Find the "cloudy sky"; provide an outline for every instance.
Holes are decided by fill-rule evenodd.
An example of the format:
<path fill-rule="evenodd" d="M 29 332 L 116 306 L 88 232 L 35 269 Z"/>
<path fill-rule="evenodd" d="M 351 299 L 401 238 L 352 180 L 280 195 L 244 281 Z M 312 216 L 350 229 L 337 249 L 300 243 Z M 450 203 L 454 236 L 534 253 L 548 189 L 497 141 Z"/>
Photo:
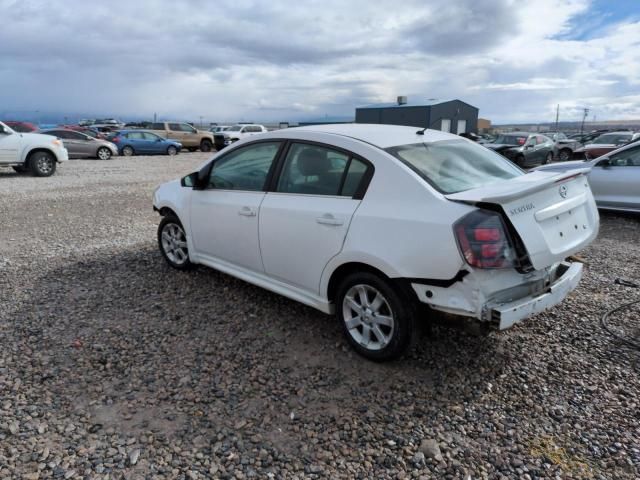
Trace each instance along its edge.
<path fill-rule="evenodd" d="M 481 115 L 497 123 L 553 120 L 558 102 L 562 120 L 578 120 L 583 106 L 599 119 L 640 119 L 640 2 L 636 0 L 349 0 L 252 0 L 111 0 L 102 2 L 79 0 L 0 0 L 0 114 L 42 115 L 46 112 L 119 116 L 124 119 L 157 116 L 182 119 L 280 121 L 353 115 L 355 106 L 395 100 L 397 95 L 408 95 L 410 100 L 459 98 L 479 107 Z"/>

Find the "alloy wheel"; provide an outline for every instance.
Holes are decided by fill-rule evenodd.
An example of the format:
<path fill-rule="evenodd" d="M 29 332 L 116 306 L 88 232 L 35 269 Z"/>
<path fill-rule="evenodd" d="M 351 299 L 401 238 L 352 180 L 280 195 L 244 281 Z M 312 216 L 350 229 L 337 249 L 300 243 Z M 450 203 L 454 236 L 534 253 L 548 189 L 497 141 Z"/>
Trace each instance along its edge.
<path fill-rule="evenodd" d="M 49 175 L 53 168 L 53 159 L 46 155 L 41 155 L 36 158 L 36 165 L 39 172 L 43 175 Z"/>
<path fill-rule="evenodd" d="M 103 147 L 99 149 L 98 150 L 97 155 L 100 160 L 107 160 L 111 158 L 111 153 L 109 150 L 109 149 Z"/>
<path fill-rule="evenodd" d="M 356 343 L 369 350 L 380 350 L 387 346 L 393 337 L 395 321 L 393 313 L 387 300 L 380 291 L 370 285 L 359 284 L 351 287 L 344 296 L 343 305 L 343 318 L 348 332 Z"/>
<path fill-rule="evenodd" d="M 167 223 L 163 228 L 161 234 L 161 241 L 163 250 L 168 259 L 177 265 L 183 265 L 189 260 L 186 236 L 184 231 L 181 226 L 175 223 Z"/>

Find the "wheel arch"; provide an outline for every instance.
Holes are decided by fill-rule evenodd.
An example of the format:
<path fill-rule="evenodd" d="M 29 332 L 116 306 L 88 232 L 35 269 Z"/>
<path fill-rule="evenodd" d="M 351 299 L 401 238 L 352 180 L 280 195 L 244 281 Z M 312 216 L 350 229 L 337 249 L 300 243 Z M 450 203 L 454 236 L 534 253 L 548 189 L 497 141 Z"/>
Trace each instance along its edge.
<path fill-rule="evenodd" d="M 60 162 L 56 154 L 51 149 L 44 147 L 35 147 L 28 150 L 23 153 L 22 163 L 26 164 L 32 155 L 33 155 L 39 152 L 44 152 L 49 154 L 53 156 L 53 157 L 57 163 L 61 163 Z"/>

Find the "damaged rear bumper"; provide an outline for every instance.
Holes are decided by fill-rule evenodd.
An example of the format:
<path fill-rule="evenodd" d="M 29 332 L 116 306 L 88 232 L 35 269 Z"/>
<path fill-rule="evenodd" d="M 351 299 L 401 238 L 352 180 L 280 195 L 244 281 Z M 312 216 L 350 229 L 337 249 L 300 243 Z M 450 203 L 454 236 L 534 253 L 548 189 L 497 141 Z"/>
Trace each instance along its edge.
<path fill-rule="evenodd" d="M 487 307 L 489 318 L 492 324 L 500 330 L 506 329 L 528 317 L 541 312 L 563 301 L 566 296 L 577 287 L 582 276 L 583 265 L 580 263 L 570 263 L 562 262 L 557 268 L 555 281 L 541 294 L 534 297 L 528 297 L 507 303 L 488 305 Z"/>

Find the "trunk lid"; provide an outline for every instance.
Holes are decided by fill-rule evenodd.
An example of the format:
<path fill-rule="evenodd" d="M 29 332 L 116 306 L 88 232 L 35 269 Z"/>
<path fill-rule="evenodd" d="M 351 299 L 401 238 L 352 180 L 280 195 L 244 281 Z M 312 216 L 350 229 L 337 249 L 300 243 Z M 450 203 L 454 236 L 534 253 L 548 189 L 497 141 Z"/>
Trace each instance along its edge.
<path fill-rule="evenodd" d="M 596 205 L 587 180 L 588 167 L 564 172 L 554 172 L 536 171 L 502 182 L 453 194 L 445 195 L 447 199 L 473 204 L 489 204 L 501 206 L 505 214 L 505 220 L 509 221 L 518 233 L 526 249 L 533 267 L 537 270 L 545 268 L 577 252 L 587 245 L 597 236 L 599 225 L 599 218 Z"/>

